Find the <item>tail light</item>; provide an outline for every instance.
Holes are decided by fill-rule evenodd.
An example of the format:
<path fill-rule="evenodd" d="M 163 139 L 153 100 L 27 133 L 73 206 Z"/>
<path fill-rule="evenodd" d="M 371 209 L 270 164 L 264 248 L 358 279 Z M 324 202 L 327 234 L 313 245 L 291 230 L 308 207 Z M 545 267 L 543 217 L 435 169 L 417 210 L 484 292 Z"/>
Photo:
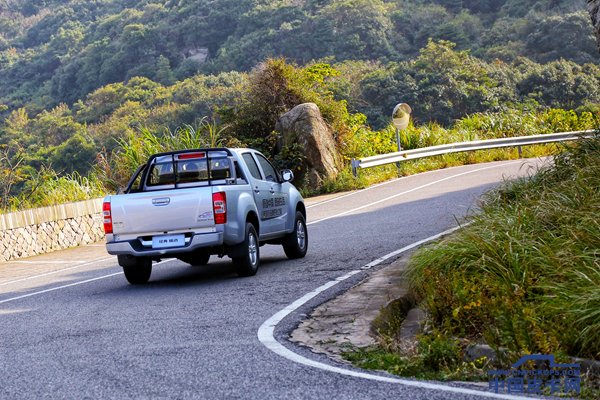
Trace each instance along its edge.
<path fill-rule="evenodd" d="M 111 211 L 111 203 L 109 202 L 104 202 L 103 205 L 103 218 L 105 234 L 111 234 L 113 233 L 113 229 Z"/>
<path fill-rule="evenodd" d="M 227 213 L 226 196 L 226 192 L 217 192 L 213 194 L 213 208 L 215 219 L 215 224 L 223 224 L 227 222 Z"/>

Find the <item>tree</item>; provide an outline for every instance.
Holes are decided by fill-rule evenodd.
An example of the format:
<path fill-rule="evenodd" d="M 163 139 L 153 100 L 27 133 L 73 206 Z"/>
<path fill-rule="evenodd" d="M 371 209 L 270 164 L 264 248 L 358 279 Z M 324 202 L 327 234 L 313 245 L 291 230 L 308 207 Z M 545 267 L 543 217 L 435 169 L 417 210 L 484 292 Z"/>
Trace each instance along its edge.
<path fill-rule="evenodd" d="M 7 207 L 11 194 L 11 190 L 14 184 L 24 180 L 27 176 L 23 170 L 22 165 L 26 158 L 25 154 L 19 146 L 10 146 L 5 144 L 0 146 L 0 186 L 2 189 L 0 203 L 1 208 L 4 209 Z"/>
<path fill-rule="evenodd" d="M 157 61 L 156 66 L 157 71 L 154 80 L 159 83 L 165 86 L 171 86 L 175 81 L 174 75 L 171 69 L 169 59 L 161 55 Z"/>

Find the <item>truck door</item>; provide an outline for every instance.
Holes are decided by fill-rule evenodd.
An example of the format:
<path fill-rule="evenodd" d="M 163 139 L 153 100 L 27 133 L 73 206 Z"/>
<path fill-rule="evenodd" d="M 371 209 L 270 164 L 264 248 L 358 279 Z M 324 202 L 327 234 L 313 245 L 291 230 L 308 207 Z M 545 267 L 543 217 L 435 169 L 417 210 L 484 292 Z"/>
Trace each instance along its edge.
<path fill-rule="evenodd" d="M 242 158 L 248 169 L 251 175 L 249 178 L 258 212 L 260 221 L 260 229 L 259 236 L 276 232 L 276 228 L 274 225 L 275 220 L 272 218 L 268 218 L 268 213 L 270 202 L 272 195 L 270 192 L 271 186 L 269 182 L 265 181 L 255 160 L 251 153 L 242 153 Z"/>
<path fill-rule="evenodd" d="M 277 172 L 270 162 L 260 153 L 254 153 L 259 165 L 261 168 L 264 179 L 268 184 L 270 197 L 267 202 L 263 205 L 265 218 L 272 219 L 273 228 L 273 232 L 280 232 L 285 230 L 287 218 L 287 207 L 289 199 L 284 191 L 282 187 L 282 182 Z M 261 215 L 262 220 L 263 215 Z"/>

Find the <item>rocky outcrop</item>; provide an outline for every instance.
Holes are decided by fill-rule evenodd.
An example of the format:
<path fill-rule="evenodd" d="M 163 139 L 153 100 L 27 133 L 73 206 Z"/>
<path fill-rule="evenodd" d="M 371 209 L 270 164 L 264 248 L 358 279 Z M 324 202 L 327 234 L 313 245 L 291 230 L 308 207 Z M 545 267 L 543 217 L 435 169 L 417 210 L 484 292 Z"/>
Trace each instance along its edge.
<path fill-rule="evenodd" d="M 185 59 L 195 60 L 198 64 L 202 64 L 208 60 L 209 58 L 209 52 L 208 48 L 201 47 L 203 48 L 200 48 L 192 49 L 187 52 L 187 56 L 184 56 Z"/>
<path fill-rule="evenodd" d="M 587 0 L 587 8 L 591 18 L 597 40 L 598 47 L 600 52 L 600 0 Z"/>
<path fill-rule="evenodd" d="M 332 132 L 323 118 L 317 105 L 313 103 L 303 103 L 281 116 L 274 129 L 282 135 L 278 141 L 277 148 L 279 152 L 283 147 L 297 143 L 302 146 L 308 169 L 308 179 L 308 188 L 313 190 L 319 187 L 322 182 L 322 177 L 335 178 L 339 172 L 339 167 L 340 158 Z"/>

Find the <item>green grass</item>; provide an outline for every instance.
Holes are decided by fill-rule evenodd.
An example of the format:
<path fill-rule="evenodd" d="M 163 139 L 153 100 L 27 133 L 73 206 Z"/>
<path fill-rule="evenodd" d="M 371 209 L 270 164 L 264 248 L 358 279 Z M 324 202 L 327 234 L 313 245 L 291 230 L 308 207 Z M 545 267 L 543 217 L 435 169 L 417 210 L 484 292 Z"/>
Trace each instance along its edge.
<path fill-rule="evenodd" d="M 487 372 L 488 363 L 485 357 L 472 362 L 462 361 L 462 351 L 457 340 L 452 340 L 437 332 L 432 332 L 422 337 L 416 348 L 401 351 L 394 347 L 393 343 L 388 341 L 384 344 L 364 349 L 355 349 L 342 353 L 343 357 L 355 366 L 371 370 L 382 370 L 402 377 L 444 381 L 488 381 Z"/>
<path fill-rule="evenodd" d="M 482 198 L 480 208 L 466 219 L 470 224 L 453 235 L 415 253 L 411 261 L 408 277 L 420 303 L 427 310 L 429 331 L 425 332 L 418 348 L 411 355 L 400 352 L 401 344 L 395 342 L 398 332 L 389 332 L 382 336 L 382 344 L 376 348 L 346 353 L 346 358 L 358 366 L 371 369 L 380 369 L 403 376 L 442 380 L 489 380 L 478 372 L 478 365 L 469 366 L 460 360 L 460 353 L 468 343 L 486 342 L 496 349 L 501 348 L 507 355 L 500 360 L 505 368 L 527 354 L 555 354 L 563 363 L 571 356 L 600 360 L 600 131 L 590 139 L 584 139 L 566 147 L 549 163 L 530 177 L 507 182 L 499 188 L 489 192 Z M 597 377 L 584 377 L 580 398 L 597 399 L 600 395 Z M 449 343 L 455 343 L 456 358 L 440 356 Z M 432 353 L 433 346 L 423 346 L 423 340 L 430 344 L 433 339 L 438 349 Z M 423 361 L 429 351 L 432 355 L 429 364 Z"/>
<path fill-rule="evenodd" d="M 27 189 L 18 196 L 9 198 L 8 206 L 4 209 L 0 209 L 0 214 L 34 208 L 87 200 L 107 196 L 109 192 L 104 185 L 104 181 L 95 174 L 91 174 L 87 177 L 83 177 L 76 173 L 63 176 L 58 176 L 56 172 L 50 169 L 43 168 L 38 174 L 30 178 L 27 183 Z"/>
<path fill-rule="evenodd" d="M 501 189 L 490 192 L 484 199 L 480 213 L 474 214 L 468 219 L 473 224 L 433 247 L 423 250 L 413 258 L 411 276 L 413 286 L 426 302 L 434 325 L 448 334 L 476 338 L 485 338 L 492 346 L 508 348 L 512 361 L 531 353 L 559 354 L 600 359 L 600 224 L 600 139 L 597 134 L 593 139 L 584 140 L 555 157 L 554 165 L 545 166 L 533 177 L 505 183 Z"/>

